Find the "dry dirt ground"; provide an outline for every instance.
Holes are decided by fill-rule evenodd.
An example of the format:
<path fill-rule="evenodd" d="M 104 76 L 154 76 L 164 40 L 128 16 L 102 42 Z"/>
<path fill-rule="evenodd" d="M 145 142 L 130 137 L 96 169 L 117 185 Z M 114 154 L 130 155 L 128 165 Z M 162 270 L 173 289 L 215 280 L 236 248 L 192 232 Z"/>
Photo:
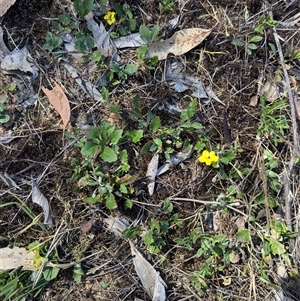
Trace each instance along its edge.
<path fill-rule="evenodd" d="M 185 72 L 200 79 L 204 85 L 211 88 L 224 105 L 214 100 L 197 103 L 196 120 L 202 124 L 211 144 L 219 149 L 230 148 L 226 135 L 227 125 L 231 130 L 232 145 L 242 148 L 230 166 L 224 166 L 227 174 L 236 163 L 252 171 L 239 178 L 220 179 L 217 175 L 219 170 L 200 165 L 197 159 L 200 153 L 194 152 L 189 159 L 157 178 L 154 194 L 149 197 L 146 180 L 147 167 L 154 153 L 140 154 L 141 148 L 151 137 L 145 136 L 142 141 L 129 150 L 131 170 L 137 179 L 132 185 L 136 193 L 132 197 L 134 204 L 132 209 L 125 208 L 123 197 L 117 199 L 118 209 L 110 211 L 103 204 L 89 205 L 82 201 L 87 191 L 77 192 L 77 184 L 72 178 L 74 173 L 70 158 L 80 158 L 80 151 L 62 132 L 61 119 L 41 91 L 42 86 L 49 87 L 49 81 L 54 80 L 62 86 L 71 106 L 71 120 L 66 131 L 74 134 L 81 124 L 98 126 L 103 120 L 113 120 L 117 126 L 136 130 L 139 123 L 129 118 L 134 97 L 140 96 L 142 115 L 150 111 L 161 118 L 163 124 L 171 127 L 179 122 L 179 117 L 160 108 L 175 100 L 183 109 L 190 100 L 190 90 L 178 94 L 164 82 L 165 59 L 153 70 L 141 69 L 115 86 L 108 86 L 110 104 L 120 105 L 120 111 L 113 115 L 85 94 L 55 56 L 43 49 L 47 32 L 53 30 L 52 19 L 65 12 L 74 13 L 71 2 L 52 0 L 37 1 L 17 0 L 1 21 L 4 32 L 4 40 L 10 50 L 26 45 L 40 70 L 38 79 L 34 80 L 33 87 L 39 99 L 22 111 L 14 93 L 8 93 L 7 105 L 11 121 L 0 126 L 0 136 L 10 133 L 18 137 L 0 145 L 0 171 L 11 176 L 22 190 L 11 190 L 0 180 L 0 204 L 15 203 L 20 199 L 38 216 L 42 209 L 30 200 L 30 178 L 37 179 L 39 188 L 49 202 L 55 225 L 44 232 L 16 205 L 2 207 L 0 213 L 0 247 L 13 246 L 25 246 L 34 241 L 46 242 L 47 246 L 54 244 L 61 264 L 74 261 L 72 250 L 78 246 L 81 225 L 92 219 L 91 238 L 82 244 L 82 268 L 85 273 L 80 283 L 73 282 L 73 267 L 61 270 L 57 278 L 49 283 L 38 297 L 28 296 L 28 300 L 86 300 L 150 300 L 139 280 L 133 266 L 129 245 L 124 238 L 117 237 L 107 230 L 102 220 L 108 216 L 118 216 L 133 222 L 143 208 L 140 226 L 146 230 L 152 218 L 161 221 L 171 218 L 161 205 L 166 198 L 173 199 L 173 214 L 177 213 L 184 227 L 174 227 L 163 236 L 166 243 L 158 254 L 151 254 L 140 237 L 135 238 L 135 244 L 149 262 L 155 266 L 167 284 L 167 300 L 274 300 L 274 292 L 282 287 L 295 300 L 299 300 L 295 287 L 296 280 L 287 277 L 281 282 L 278 270 L 281 260 L 278 256 L 263 266 L 261 256 L 261 241 L 254 232 L 251 244 L 240 248 L 240 259 L 230 265 L 219 265 L 220 257 L 209 264 L 217 269 L 203 277 L 206 283 L 199 292 L 195 286 L 202 278 L 192 280 L 193 272 L 203 270 L 203 257 L 209 258 L 208 254 L 198 257 L 195 252 L 203 246 L 197 243 L 190 249 L 175 243 L 174 238 L 186 238 L 195 227 L 201 228 L 203 235 L 223 234 L 232 242 L 230 248 L 234 248 L 237 219 L 250 216 L 249 209 L 255 216 L 265 209 L 273 217 L 277 213 L 283 220 L 287 216 L 285 210 L 291 210 L 292 221 L 287 221 L 293 231 L 298 231 L 299 193 L 299 166 L 294 166 L 288 177 L 291 200 L 291 207 L 286 209 L 286 185 L 277 192 L 268 192 L 279 204 L 271 209 L 261 204 L 255 207 L 257 192 L 266 191 L 266 180 L 261 178 L 262 147 L 257 137 L 261 106 L 252 102 L 258 94 L 259 83 L 273 82 L 276 71 L 284 78 L 283 65 L 295 72 L 289 73 L 293 95 L 297 95 L 299 73 L 299 59 L 292 56 L 300 49 L 299 21 L 292 24 L 290 18 L 300 13 L 300 0 L 256 1 L 197 0 L 175 1 L 174 10 L 160 13 L 157 0 L 127 1 L 139 25 L 161 25 L 159 36 L 163 40 L 171 37 L 175 31 L 186 28 L 213 28 L 211 33 L 201 44 L 179 58 L 184 64 Z M 253 28 L 271 13 L 277 22 L 276 28 L 284 57 L 284 65 L 278 54 L 272 53 L 269 43 L 276 44 L 271 26 L 263 30 L 263 40 L 258 43 L 258 49 L 248 54 L 243 46 L 232 45 L 234 39 L 248 40 L 253 34 Z M 299 134 L 292 119 L 293 115 L 289 107 L 281 112 L 286 116 L 289 126 L 285 131 L 283 141 L 271 148 L 280 160 L 277 172 L 282 175 L 297 147 L 294 143 Z M 238 187 L 243 195 L 234 195 L 241 206 L 228 208 L 211 207 L 208 202 L 215 201 L 220 194 L 225 193 L 230 185 Z M 293 238 L 284 245 L 291 258 L 291 266 L 285 265 L 286 276 L 298 270 L 297 238 Z M 119 54 L 124 62 L 137 62 L 135 49 L 124 49 Z M 98 76 L 86 65 L 77 64 L 82 76 L 92 81 Z M 176 29 L 165 28 L 165 23 L 181 13 L 181 17 Z M 0 84 L 13 82 L 12 75 L 0 73 Z M 209 210 L 214 212 L 214 219 L 218 218 L 217 226 L 208 223 L 207 214 Z M 266 214 L 256 222 L 264 228 L 267 220 Z M 273 144 L 266 135 L 262 143 Z M 111 7 L 124 1 L 110 1 Z M 189 132 L 187 139 L 194 140 L 194 134 Z M 60 56 L 71 59 L 66 51 Z M 268 278 L 268 282 L 262 275 L 262 269 Z M 243 225 L 248 228 L 248 219 Z M 284 97 L 289 103 L 289 95 Z M 164 161 L 162 154 L 159 162 Z"/>

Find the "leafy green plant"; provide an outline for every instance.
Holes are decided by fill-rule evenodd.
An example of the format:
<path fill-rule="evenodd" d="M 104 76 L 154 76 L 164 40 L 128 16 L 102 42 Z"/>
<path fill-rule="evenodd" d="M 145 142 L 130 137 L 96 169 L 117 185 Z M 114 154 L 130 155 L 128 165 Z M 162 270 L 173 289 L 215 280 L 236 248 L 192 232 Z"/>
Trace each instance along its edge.
<path fill-rule="evenodd" d="M 167 11 L 172 11 L 174 10 L 174 6 L 175 2 L 171 0 L 160 0 L 159 7 L 160 13 L 162 14 Z"/>
<path fill-rule="evenodd" d="M 277 174 L 278 162 L 279 161 L 269 149 L 265 149 L 263 155 L 266 172 L 268 187 L 276 192 L 277 192 L 282 188 L 282 184 L 279 175 Z"/>
<path fill-rule="evenodd" d="M 143 240 L 148 249 L 151 253 L 156 253 L 160 252 L 162 248 L 166 245 L 166 243 L 164 235 L 168 232 L 169 226 L 169 221 L 165 220 L 159 221 L 153 218 L 152 217 L 150 224 L 149 228 L 150 228 L 143 237 Z"/>
<path fill-rule="evenodd" d="M 74 8 L 76 12 L 77 12 L 80 17 L 84 17 L 85 16 L 92 10 L 94 1 L 92 0 L 75 0 L 74 3 Z"/>
<path fill-rule="evenodd" d="M 291 266 L 291 258 L 287 249 L 286 246 L 290 238 L 294 238 L 297 237 L 297 233 L 289 231 L 288 227 L 286 225 L 283 221 L 275 220 L 271 220 L 267 225 L 264 232 L 260 231 L 258 234 L 262 241 L 263 248 L 262 249 L 262 257 L 266 264 L 270 264 L 270 262 L 278 257 L 280 257 L 286 262 L 287 266 Z"/>
<path fill-rule="evenodd" d="M 195 113 L 196 105 L 196 99 L 193 99 L 186 109 L 182 110 L 179 123 L 173 126 L 162 126 L 160 116 L 155 116 L 150 110 L 145 117 L 141 114 L 139 107 L 139 99 L 135 98 L 133 102 L 135 107 L 135 112 L 130 117 L 134 120 L 139 122 L 139 126 L 143 128 L 143 131 L 148 133 L 148 135 L 143 134 L 145 138 L 149 137 L 149 138 L 142 148 L 141 153 L 144 153 L 148 151 L 153 152 L 161 149 L 165 155 L 166 159 L 170 159 L 170 155 L 180 148 L 184 151 L 190 150 L 192 146 L 192 142 L 196 144 L 195 149 L 198 150 L 206 145 L 207 138 L 203 133 L 203 127 L 200 123 L 192 121 L 191 120 Z"/>
<path fill-rule="evenodd" d="M 33 297 L 37 297 L 46 286 L 49 282 L 42 277 L 34 286 L 34 273 L 30 271 L 23 271 L 19 270 L 13 271 L 5 270 L 7 271 L 0 271 L 0 297 L 2 301 L 19 301 L 24 300 L 30 296 Z"/>
<path fill-rule="evenodd" d="M 16 89 L 16 84 L 14 83 L 2 83 L 0 86 L 0 104 L 3 104 L 7 102 L 8 98 L 9 91 L 10 92 L 14 92 Z"/>
<path fill-rule="evenodd" d="M 10 115 L 8 114 L 6 106 L 2 103 L 0 103 L 0 123 L 5 123 L 9 121 L 10 119 Z"/>
<path fill-rule="evenodd" d="M 142 45 L 137 49 L 137 53 L 139 61 L 147 68 L 151 70 L 156 68 L 156 67 L 158 63 L 158 57 L 156 56 L 149 58 L 146 57 L 149 48 L 148 44 L 149 44 L 157 40 L 158 32 L 159 34 L 160 29 L 159 25 L 156 25 L 151 29 L 144 25 L 141 25 L 139 29 L 139 33 L 141 37 L 147 44 L 143 45 Z"/>
<path fill-rule="evenodd" d="M 271 27 L 275 26 L 277 22 L 269 17 L 261 17 L 257 25 L 253 28 L 252 29 L 254 33 L 251 34 L 249 38 L 244 41 L 243 39 L 233 39 L 232 44 L 238 47 L 245 47 L 246 51 L 247 54 L 250 55 L 254 52 L 253 51 L 257 50 L 259 46 L 259 44 L 263 39 L 263 35 L 264 31 L 267 27 Z M 271 49 L 274 54 L 276 53 L 276 49 L 274 44 L 270 43 L 269 44 L 269 45 Z"/>
<path fill-rule="evenodd" d="M 191 250 L 196 249 L 196 253 L 197 257 L 202 258 L 201 263 L 199 263 L 197 270 L 193 272 L 190 278 L 191 282 L 193 286 L 202 296 L 205 294 L 205 290 L 204 290 L 207 285 L 207 280 L 215 275 L 218 271 L 222 271 L 230 262 L 230 257 L 231 251 L 229 247 L 229 239 L 225 235 L 221 234 L 211 235 L 203 232 L 203 230 L 199 227 L 195 227 L 185 238 L 175 238 L 174 241 L 176 243 L 184 246 Z"/>
<path fill-rule="evenodd" d="M 127 3 L 123 3 L 125 4 L 116 4 L 114 8 L 118 17 L 118 28 L 116 32 L 112 32 L 111 35 L 114 38 L 116 38 L 120 35 L 124 36 L 136 30 L 136 20 L 134 17 L 130 7 Z"/>
<path fill-rule="evenodd" d="M 289 128 L 286 117 L 281 111 L 289 106 L 285 100 L 280 100 L 267 105 L 265 96 L 260 97 L 260 102 L 261 112 L 259 113 L 260 119 L 257 132 L 258 136 L 267 138 L 273 142 L 275 146 L 284 141 L 283 140 L 285 130 Z"/>
<path fill-rule="evenodd" d="M 50 52 L 59 52 L 57 51 L 61 50 L 61 46 L 63 43 L 63 42 L 62 38 L 58 36 L 54 36 L 51 32 L 47 32 L 46 41 L 44 45 L 43 44 L 43 49 L 48 50 Z"/>
<path fill-rule="evenodd" d="M 246 53 L 249 55 L 251 55 L 253 51 L 258 49 L 259 45 L 258 43 L 262 41 L 263 39 L 263 37 L 258 35 L 253 35 L 249 40 L 245 42 L 241 39 L 234 39 L 232 42 L 232 44 L 236 46 L 241 47 L 245 46 L 246 50 Z"/>
<path fill-rule="evenodd" d="M 138 70 L 138 66 L 137 66 L 134 64 L 129 64 L 122 66 L 116 63 L 112 63 L 109 70 L 110 70 L 109 74 L 108 75 L 108 80 L 114 84 L 118 84 L 120 82 L 118 81 L 114 81 L 114 75 L 117 75 L 118 79 L 121 80 L 126 80 L 128 76 L 133 74 Z"/>
<path fill-rule="evenodd" d="M 74 170 L 74 180 L 78 182 L 78 186 L 80 190 L 88 189 L 93 195 L 84 198 L 85 202 L 92 204 L 106 200 L 106 207 L 113 210 L 117 205 L 114 192 L 118 191 L 123 194 L 127 195 L 132 193 L 132 189 L 127 185 L 132 179 L 131 175 L 126 175 L 130 168 L 128 161 L 128 154 L 125 149 L 121 150 L 120 145 L 125 142 L 130 140 L 131 135 L 135 137 L 135 141 L 139 141 L 133 131 L 130 135 L 124 135 L 122 129 L 116 129 L 116 126 L 104 120 L 99 127 L 93 127 L 86 133 L 86 137 L 79 140 L 77 144 L 80 148 L 82 157 L 80 160 L 73 158 L 72 163 Z"/>

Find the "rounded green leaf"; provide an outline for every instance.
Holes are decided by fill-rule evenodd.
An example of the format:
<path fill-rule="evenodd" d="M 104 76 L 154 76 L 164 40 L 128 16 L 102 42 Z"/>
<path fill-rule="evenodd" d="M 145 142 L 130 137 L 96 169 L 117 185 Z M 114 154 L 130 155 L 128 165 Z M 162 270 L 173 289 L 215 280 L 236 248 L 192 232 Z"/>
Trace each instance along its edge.
<path fill-rule="evenodd" d="M 130 75 L 134 74 L 138 69 L 138 66 L 134 64 L 127 64 L 124 69 L 124 72 Z"/>
<path fill-rule="evenodd" d="M 97 151 L 99 149 L 99 145 L 95 143 L 90 141 L 91 142 L 86 142 L 84 146 L 83 146 L 81 150 L 81 154 L 86 157 L 90 157 L 94 155 Z"/>
<path fill-rule="evenodd" d="M 256 43 L 260 42 L 263 38 L 262 36 L 254 36 L 248 41 L 251 43 Z"/>
<path fill-rule="evenodd" d="M 104 161 L 109 163 L 117 161 L 117 155 L 113 149 L 109 147 L 105 147 L 103 151 L 100 155 L 100 158 Z"/>
<path fill-rule="evenodd" d="M 107 209 L 113 209 L 117 208 L 117 205 L 114 195 L 111 193 L 110 192 L 107 196 L 106 201 L 106 205 Z"/>
<path fill-rule="evenodd" d="M 234 39 L 231 43 L 236 46 L 241 46 L 239 47 L 244 46 L 244 44 L 245 44 L 243 40 L 239 39 Z"/>

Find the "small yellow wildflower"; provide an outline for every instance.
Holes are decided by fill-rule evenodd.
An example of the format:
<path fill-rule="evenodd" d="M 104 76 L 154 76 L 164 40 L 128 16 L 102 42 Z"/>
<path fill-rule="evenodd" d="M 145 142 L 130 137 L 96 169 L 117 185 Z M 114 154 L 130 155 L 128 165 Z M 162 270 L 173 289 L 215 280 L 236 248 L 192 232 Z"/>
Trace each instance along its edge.
<path fill-rule="evenodd" d="M 217 164 L 219 160 L 219 158 L 214 151 L 210 151 L 204 150 L 202 154 L 198 159 L 200 163 L 204 163 L 208 166 L 212 165 L 213 167 L 217 167 Z"/>
<path fill-rule="evenodd" d="M 105 14 L 104 18 L 109 25 L 111 25 L 115 23 L 116 21 L 116 16 L 115 18 L 116 13 L 111 11 L 109 11 Z"/>

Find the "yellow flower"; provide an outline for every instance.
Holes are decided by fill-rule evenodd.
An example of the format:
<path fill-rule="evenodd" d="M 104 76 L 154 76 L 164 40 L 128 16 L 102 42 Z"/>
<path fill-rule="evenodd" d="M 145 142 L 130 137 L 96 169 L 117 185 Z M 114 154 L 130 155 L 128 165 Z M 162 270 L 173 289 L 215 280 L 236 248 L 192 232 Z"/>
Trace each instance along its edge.
<path fill-rule="evenodd" d="M 104 18 L 109 25 L 111 25 L 116 22 L 116 16 L 115 18 L 116 13 L 111 11 L 109 11 L 105 14 Z"/>
<path fill-rule="evenodd" d="M 219 160 L 219 158 L 214 151 L 210 151 L 204 150 L 202 154 L 198 159 L 200 163 L 204 163 L 208 166 L 212 165 L 213 167 L 217 167 L 217 164 Z"/>

